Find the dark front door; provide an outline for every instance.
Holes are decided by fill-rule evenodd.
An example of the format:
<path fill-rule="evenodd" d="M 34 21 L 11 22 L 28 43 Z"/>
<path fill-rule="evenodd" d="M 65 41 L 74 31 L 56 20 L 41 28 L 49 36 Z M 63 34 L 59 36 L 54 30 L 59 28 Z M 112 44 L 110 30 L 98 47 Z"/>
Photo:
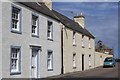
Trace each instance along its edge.
<path fill-rule="evenodd" d="M 82 54 L 82 72 L 84 69 L 84 54 Z"/>

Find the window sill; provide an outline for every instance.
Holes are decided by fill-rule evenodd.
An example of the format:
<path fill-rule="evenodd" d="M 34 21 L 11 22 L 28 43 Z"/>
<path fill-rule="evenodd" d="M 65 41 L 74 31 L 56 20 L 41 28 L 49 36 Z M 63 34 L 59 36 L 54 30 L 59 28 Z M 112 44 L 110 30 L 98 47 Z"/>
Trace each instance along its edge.
<path fill-rule="evenodd" d="M 32 34 L 32 38 L 33 37 L 39 38 L 39 35 L 36 35 Z"/>
<path fill-rule="evenodd" d="M 11 30 L 12 33 L 22 34 L 22 32 L 20 31 L 15 30 Z"/>
<path fill-rule="evenodd" d="M 82 46 L 82 48 L 85 48 L 85 46 Z"/>
<path fill-rule="evenodd" d="M 75 44 L 73 44 L 73 46 L 78 46 Z"/>
<path fill-rule="evenodd" d="M 16 75 L 21 74 L 21 72 L 10 72 L 10 75 Z"/>
<path fill-rule="evenodd" d="M 92 67 L 90 64 L 89 67 Z"/>
<path fill-rule="evenodd" d="M 47 40 L 53 41 L 53 39 L 51 38 L 47 38 Z"/>
<path fill-rule="evenodd" d="M 88 48 L 91 49 L 91 47 Z"/>
<path fill-rule="evenodd" d="M 73 67 L 73 69 L 76 69 L 76 67 Z"/>
<path fill-rule="evenodd" d="M 53 69 L 48 69 L 48 71 L 53 71 Z"/>

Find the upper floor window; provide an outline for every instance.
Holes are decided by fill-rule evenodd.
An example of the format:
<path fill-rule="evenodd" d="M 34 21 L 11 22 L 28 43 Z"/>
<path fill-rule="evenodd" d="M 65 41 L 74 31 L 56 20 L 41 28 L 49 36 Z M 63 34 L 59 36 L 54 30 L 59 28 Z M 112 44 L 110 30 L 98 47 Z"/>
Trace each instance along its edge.
<path fill-rule="evenodd" d="M 52 40 L 53 38 L 53 22 L 49 21 L 47 21 L 48 30 L 47 31 L 47 38 Z"/>
<path fill-rule="evenodd" d="M 11 50 L 11 63 L 10 67 L 11 71 L 11 75 L 13 73 L 20 73 L 21 64 L 20 61 L 21 57 L 19 56 L 21 55 L 20 51 L 20 47 L 13 47 L 12 45 Z"/>
<path fill-rule="evenodd" d="M 75 34 L 77 33 L 73 32 L 73 45 L 76 45 L 76 35 Z"/>
<path fill-rule="evenodd" d="M 12 31 L 19 32 L 20 32 L 20 20 L 21 22 L 20 17 L 21 17 L 20 12 L 21 10 L 20 9 L 13 6 L 12 7 L 12 28 L 11 26 Z"/>
<path fill-rule="evenodd" d="M 84 48 L 85 47 L 84 44 L 84 35 L 82 35 L 82 47 Z"/>
<path fill-rule="evenodd" d="M 91 39 L 89 37 L 89 49 L 91 49 Z"/>
<path fill-rule="evenodd" d="M 34 15 L 32 15 L 32 36 L 38 36 L 38 16 Z"/>

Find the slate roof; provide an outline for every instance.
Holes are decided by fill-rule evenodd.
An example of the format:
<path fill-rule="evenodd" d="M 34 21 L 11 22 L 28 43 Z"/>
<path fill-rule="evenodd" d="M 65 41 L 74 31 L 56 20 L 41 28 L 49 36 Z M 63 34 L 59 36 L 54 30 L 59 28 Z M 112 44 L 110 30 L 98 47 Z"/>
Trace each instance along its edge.
<path fill-rule="evenodd" d="M 102 47 L 102 49 L 107 50 L 113 50 L 107 46 L 103 44 Z M 96 44 L 95 49 L 100 49 L 100 47 L 101 46 L 97 45 Z"/>
<path fill-rule="evenodd" d="M 52 11 L 57 15 L 61 22 L 63 24 L 68 28 L 72 29 L 72 30 L 83 34 L 92 38 L 96 38 L 85 28 L 83 29 L 79 24 L 65 16 L 61 14 L 54 10 Z"/>
<path fill-rule="evenodd" d="M 39 2 L 39 6 L 36 2 L 19 2 L 19 3 L 24 5 L 38 12 L 50 17 L 58 21 L 59 21 L 58 17 L 44 4 L 45 3 Z"/>
<path fill-rule="evenodd" d="M 68 28 L 72 29 L 74 31 L 78 32 L 82 34 L 90 37 L 94 39 L 95 38 L 85 27 L 84 29 L 77 23 L 65 16 L 61 14 L 54 10 L 50 10 L 44 3 L 40 2 L 38 3 L 41 5 L 39 5 L 35 2 L 18 2 L 38 12 L 50 17 L 56 20 L 61 22 L 63 24 Z"/>
<path fill-rule="evenodd" d="M 96 44 L 95 49 L 97 50 L 101 49 L 106 50 L 112 50 L 112 49 L 105 45 L 101 40 L 100 44 L 101 43 L 100 45 L 98 40 L 97 46 Z"/>

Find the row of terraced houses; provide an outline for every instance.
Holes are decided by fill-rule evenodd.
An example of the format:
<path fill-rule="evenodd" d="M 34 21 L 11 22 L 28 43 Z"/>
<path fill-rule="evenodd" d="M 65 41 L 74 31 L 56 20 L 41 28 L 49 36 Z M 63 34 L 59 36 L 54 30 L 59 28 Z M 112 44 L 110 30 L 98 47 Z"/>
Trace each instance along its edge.
<path fill-rule="evenodd" d="M 76 71 L 81 71 L 93 68 L 95 67 L 95 45 L 94 41 L 95 37 L 85 28 L 84 21 L 85 17 L 82 13 L 74 17 L 74 21 L 52 9 L 52 2 L 14 2 L 10 1 L 8 2 L 0 2 L 0 11 L 2 11 L 0 14 L 0 60 L 0 78 L 42 78 L 50 76 L 73 72 Z"/>

